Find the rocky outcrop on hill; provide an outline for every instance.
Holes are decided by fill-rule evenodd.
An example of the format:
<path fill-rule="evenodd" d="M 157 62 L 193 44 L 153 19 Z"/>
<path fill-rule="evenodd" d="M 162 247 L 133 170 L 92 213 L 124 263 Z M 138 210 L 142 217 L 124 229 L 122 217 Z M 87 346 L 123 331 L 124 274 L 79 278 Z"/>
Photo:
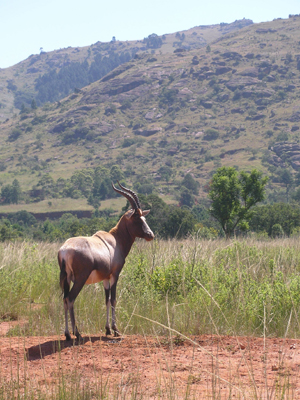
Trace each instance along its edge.
<path fill-rule="evenodd" d="M 107 85 L 105 85 L 102 89 L 100 93 L 104 95 L 107 94 L 110 96 L 116 95 L 122 93 L 127 92 L 137 87 L 146 83 L 146 81 L 145 77 L 140 74 L 135 74 L 137 75 L 132 75 L 121 79 L 117 78 L 112 81 Z"/>
<path fill-rule="evenodd" d="M 104 76 L 101 80 L 103 82 L 109 81 L 110 80 L 114 78 L 119 75 L 128 70 L 134 66 L 134 64 L 128 63 L 120 66 L 115 69 L 110 73 Z"/>
<path fill-rule="evenodd" d="M 243 89 L 245 86 L 256 85 L 260 83 L 260 80 L 256 78 L 252 77 L 242 77 L 236 76 L 238 77 L 234 77 L 227 82 L 226 85 L 229 90 L 234 91 L 237 89 Z"/>
<path fill-rule="evenodd" d="M 284 163 L 281 157 L 284 155 L 284 157 L 291 165 L 294 169 L 299 170 L 300 170 L 300 144 L 296 142 L 279 142 L 274 144 L 271 148 L 272 151 L 276 153 L 277 157 L 276 161 L 280 167 L 282 163 Z"/>
<path fill-rule="evenodd" d="M 141 136 L 148 137 L 153 135 L 157 133 L 162 131 L 162 128 L 160 127 L 153 127 L 155 128 L 143 129 L 138 129 L 134 130 L 134 133 Z"/>
<path fill-rule="evenodd" d="M 298 111 L 294 112 L 289 118 L 287 118 L 288 121 L 293 122 L 299 122 L 300 120 L 300 111 Z"/>

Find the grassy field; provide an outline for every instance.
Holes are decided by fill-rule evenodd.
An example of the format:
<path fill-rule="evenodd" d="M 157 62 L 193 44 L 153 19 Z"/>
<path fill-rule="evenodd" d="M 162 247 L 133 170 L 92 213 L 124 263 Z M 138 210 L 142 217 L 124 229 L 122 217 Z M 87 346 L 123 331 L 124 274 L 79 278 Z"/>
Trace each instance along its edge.
<path fill-rule="evenodd" d="M 299 327 L 298 309 L 300 302 L 300 260 L 299 241 L 295 239 L 286 239 L 267 241 L 246 240 L 242 241 L 205 241 L 192 238 L 184 241 L 154 241 L 150 244 L 138 241 L 129 255 L 118 284 L 118 301 L 117 310 L 119 329 L 123 332 L 130 333 L 151 332 L 151 323 L 134 315 L 141 315 L 164 325 L 168 320 L 172 328 L 184 334 L 208 334 L 262 335 L 298 337 Z M 59 334 L 63 332 L 63 310 L 58 281 L 59 270 L 56 259 L 56 254 L 59 244 L 18 242 L 1 244 L 0 251 L 1 258 L 0 275 L 0 319 L 25 319 L 29 321 L 21 331 L 13 332 L 8 334 L 41 335 Z M 104 329 L 105 319 L 105 304 L 102 284 L 96 284 L 84 288 L 76 301 L 75 308 L 81 331 L 87 333 L 98 333 Z M 161 327 L 161 335 L 166 331 Z"/>
<path fill-rule="evenodd" d="M 26 204 L 22 203 L 18 204 L 14 204 L 4 205 L 0 206 L 0 213 L 10 213 L 25 210 L 31 213 L 35 213 L 38 212 L 43 213 L 47 213 L 57 211 L 66 211 L 88 210 L 93 211 L 94 209 L 92 206 L 88 205 L 86 198 L 73 199 L 71 198 L 59 198 L 57 199 L 47 199 L 39 202 Z M 120 212 L 124 205 L 124 201 L 120 197 L 115 199 L 110 199 L 102 201 L 99 209 L 102 210 L 107 208 L 111 208 L 116 211 Z"/>
<path fill-rule="evenodd" d="M 300 270 L 299 239 L 284 239 L 260 241 L 251 239 L 228 241 L 223 240 L 207 241 L 192 238 L 182 241 L 175 240 L 169 241 L 155 240 L 149 244 L 138 240 L 129 255 L 119 281 L 117 295 L 117 318 L 120 331 L 128 335 L 138 334 L 169 338 L 170 332 L 176 333 L 175 340 L 202 334 L 256 337 L 299 338 Z M 27 338 L 33 336 L 63 335 L 64 322 L 61 292 L 58 282 L 59 270 L 56 259 L 59 243 L 10 242 L 0 244 L 0 321 L 14 320 L 23 322 L 8 331 L 7 337 Z M 59 382 L 46 396 L 44 392 L 34 390 L 16 380 L 0 380 L 0 399 L 22 398 L 27 399 L 43 398 L 62 399 L 146 399 L 150 398 L 147 393 L 139 394 L 140 386 L 134 383 L 129 394 L 124 394 L 116 388 L 112 391 L 107 382 L 98 381 L 97 391 L 88 386 L 80 386 L 81 370 L 75 368 L 74 374 L 69 376 L 67 372 L 62 370 Z M 79 329 L 83 335 L 103 335 L 105 322 L 105 303 L 102 283 L 85 287 L 76 300 L 75 309 Z M 269 393 L 269 399 L 284 399 L 295 398 L 288 379 L 274 382 L 274 391 Z M 188 384 L 185 396 L 181 397 L 173 391 L 158 394 L 156 398 L 166 399 L 193 398 Z M 211 389 L 211 398 L 233 398 L 222 395 L 220 380 L 216 380 Z M 262 398 L 265 392 L 248 397 L 241 392 L 239 398 Z M 61 369 L 59 352 L 56 369 Z M 158 381 L 158 387 L 164 387 L 164 382 Z M 215 364 L 212 374 L 218 374 Z M 20 361 L 26 370 L 26 362 Z M 170 375 L 170 385 L 174 384 Z"/>

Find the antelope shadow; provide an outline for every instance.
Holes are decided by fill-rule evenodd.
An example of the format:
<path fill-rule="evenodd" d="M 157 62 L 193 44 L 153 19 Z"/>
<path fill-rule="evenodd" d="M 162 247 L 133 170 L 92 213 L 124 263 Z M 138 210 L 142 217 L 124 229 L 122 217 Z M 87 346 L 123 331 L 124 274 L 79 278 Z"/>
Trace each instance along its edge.
<path fill-rule="evenodd" d="M 102 341 L 108 343 L 119 343 L 122 339 L 121 337 L 111 338 L 104 336 L 100 336 L 94 337 L 86 336 L 88 337 L 83 337 L 79 340 L 75 339 L 70 341 L 64 340 L 52 340 L 41 343 L 37 345 L 29 347 L 26 351 L 26 357 L 27 361 L 31 361 L 44 358 L 45 357 L 61 351 L 66 348 L 78 346 L 83 345 L 88 342 L 94 343 L 98 341 Z"/>

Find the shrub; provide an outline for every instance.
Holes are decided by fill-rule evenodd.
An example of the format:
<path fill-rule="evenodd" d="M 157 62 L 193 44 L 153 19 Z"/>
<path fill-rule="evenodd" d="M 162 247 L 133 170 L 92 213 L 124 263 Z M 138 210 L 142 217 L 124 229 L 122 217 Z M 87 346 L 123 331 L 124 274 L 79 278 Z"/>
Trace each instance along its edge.
<path fill-rule="evenodd" d="M 8 141 L 11 142 L 15 141 L 21 136 L 22 132 L 20 129 L 16 128 L 14 129 L 13 129 L 11 133 L 10 133 L 8 137 Z"/>
<path fill-rule="evenodd" d="M 276 238 L 284 236 L 284 232 L 282 226 L 279 224 L 275 224 L 272 226 L 272 230 L 271 235 L 273 238 Z"/>
<path fill-rule="evenodd" d="M 219 138 L 219 132 L 217 130 L 210 128 L 205 131 L 205 135 L 203 137 L 204 140 L 215 140 Z"/>

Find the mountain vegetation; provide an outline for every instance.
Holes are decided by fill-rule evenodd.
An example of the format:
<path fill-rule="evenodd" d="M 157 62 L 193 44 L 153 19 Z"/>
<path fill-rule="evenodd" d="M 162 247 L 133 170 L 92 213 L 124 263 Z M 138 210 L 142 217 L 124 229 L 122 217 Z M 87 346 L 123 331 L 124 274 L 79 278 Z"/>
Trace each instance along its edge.
<path fill-rule="evenodd" d="M 10 117 L 21 109 L 22 104 L 29 107 L 33 99 L 40 104 L 58 100 L 66 96 L 76 88 L 81 88 L 99 79 L 110 72 L 116 67 L 132 58 L 138 52 L 144 52 L 150 54 L 160 53 L 158 54 L 172 53 L 177 48 L 183 48 L 187 50 L 204 47 L 213 40 L 229 32 L 233 32 L 254 22 L 245 19 L 229 24 L 225 24 L 195 27 L 187 31 L 159 36 L 154 33 L 140 41 L 128 41 L 122 42 L 113 37 L 110 43 L 97 42 L 89 46 L 73 48 L 69 47 L 45 53 L 42 48 L 40 54 L 33 54 L 27 59 L 9 68 L 0 69 L 0 122 Z"/>
<path fill-rule="evenodd" d="M 255 168 L 262 177 L 268 176 L 264 206 L 280 203 L 287 215 L 297 209 L 300 199 L 300 113 L 298 101 L 300 94 L 300 17 L 296 16 L 259 24 L 246 20 L 227 25 L 194 28 L 188 31 L 160 37 L 154 34 L 138 42 L 124 42 L 99 43 L 82 49 L 64 49 L 58 52 L 33 56 L 14 67 L 0 71 L 0 83 L 6 81 L 3 96 L 14 94 L 13 103 L 18 99 L 20 109 L 9 114 L 7 108 L 10 100 L 0 109 L 3 120 L 0 133 L 1 211 L 7 214 L 17 202 L 18 210 L 25 209 L 28 204 L 35 203 L 38 211 L 39 204 L 45 200 L 51 203 L 54 199 L 67 198 L 70 205 L 78 199 L 84 199 L 84 209 L 97 210 L 101 204 L 114 196 L 109 183 L 118 179 L 144 196 L 157 196 L 169 207 L 174 205 L 202 217 L 195 218 L 191 230 L 196 229 L 209 205 L 208 195 L 213 177 L 220 167 L 232 167 L 242 176 Z M 284 228 L 280 222 L 264 223 L 269 236 L 280 234 L 280 229 L 272 233 L 273 226 L 278 223 L 287 235 L 298 227 Z M 260 222 L 250 220 L 249 228 L 259 227 Z M 25 69 L 28 76 L 26 91 L 24 84 Z M 216 228 L 211 219 L 206 228 Z M 201 211 L 195 210 L 201 205 Z"/>

